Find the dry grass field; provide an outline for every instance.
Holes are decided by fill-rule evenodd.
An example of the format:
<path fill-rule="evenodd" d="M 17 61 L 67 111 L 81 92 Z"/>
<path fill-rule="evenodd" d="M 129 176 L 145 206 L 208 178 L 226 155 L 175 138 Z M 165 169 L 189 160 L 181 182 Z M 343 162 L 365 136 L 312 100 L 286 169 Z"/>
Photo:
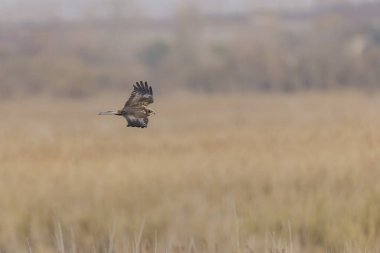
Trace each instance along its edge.
<path fill-rule="evenodd" d="M 70 253 L 89 252 L 195 253 L 312 252 L 379 252 L 380 242 L 380 95 L 346 94 L 250 95 L 230 95 L 226 96 L 180 95 L 168 97 L 158 97 L 153 105 L 157 112 L 152 118 L 148 129 L 130 129 L 122 118 L 97 116 L 97 112 L 106 109 L 116 109 L 123 104 L 126 94 L 110 94 L 99 98 L 64 100 L 48 98 L 34 98 L 7 100 L 0 103 L 1 122 L 0 129 L 0 252 Z"/>

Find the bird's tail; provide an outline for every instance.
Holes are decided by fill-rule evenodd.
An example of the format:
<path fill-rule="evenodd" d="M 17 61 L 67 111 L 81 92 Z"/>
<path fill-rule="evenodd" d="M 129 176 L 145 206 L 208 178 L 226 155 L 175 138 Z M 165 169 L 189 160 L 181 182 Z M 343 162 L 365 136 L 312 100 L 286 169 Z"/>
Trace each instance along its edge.
<path fill-rule="evenodd" d="M 105 111 L 107 112 L 101 112 L 97 114 L 99 115 L 120 115 L 120 112 L 118 111 Z"/>

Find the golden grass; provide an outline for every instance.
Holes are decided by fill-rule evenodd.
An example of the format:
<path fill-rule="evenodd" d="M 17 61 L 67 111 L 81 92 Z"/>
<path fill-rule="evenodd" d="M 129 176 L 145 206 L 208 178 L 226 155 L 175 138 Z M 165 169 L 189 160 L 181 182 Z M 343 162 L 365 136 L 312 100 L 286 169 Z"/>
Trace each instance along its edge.
<path fill-rule="evenodd" d="M 140 252 L 287 252 L 363 252 L 367 248 L 372 253 L 379 247 L 380 229 L 380 97 L 352 94 L 329 95 L 313 94 L 252 96 L 247 95 L 211 96 L 179 95 L 175 97 L 158 98 L 153 106 L 159 114 L 152 117 L 149 128 L 144 130 L 127 128 L 125 120 L 115 117 L 97 117 L 97 112 L 106 109 L 115 109 L 123 103 L 124 95 L 116 94 L 96 99 L 57 101 L 47 98 L 5 101 L 1 103 L 0 150 L 0 249 L 4 252 L 137 252 L 140 244 Z"/>

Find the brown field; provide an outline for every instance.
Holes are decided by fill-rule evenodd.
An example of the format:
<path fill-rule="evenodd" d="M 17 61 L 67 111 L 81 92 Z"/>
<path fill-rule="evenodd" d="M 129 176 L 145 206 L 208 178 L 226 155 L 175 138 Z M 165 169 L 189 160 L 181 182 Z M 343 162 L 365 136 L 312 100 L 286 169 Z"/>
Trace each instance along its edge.
<path fill-rule="evenodd" d="M 346 94 L 252 95 L 207 96 L 195 95 L 182 95 L 157 98 L 153 106 L 158 113 L 151 120 L 149 128 L 145 130 L 126 128 L 126 123 L 122 118 L 97 116 L 97 111 L 114 108 L 123 105 L 124 93 L 82 100 L 55 100 L 51 98 L 18 99 L 1 102 L 0 149 L 0 252 L 69 252 L 133 252 L 206 253 L 261 252 L 378 252 L 380 235 L 380 95 Z"/>

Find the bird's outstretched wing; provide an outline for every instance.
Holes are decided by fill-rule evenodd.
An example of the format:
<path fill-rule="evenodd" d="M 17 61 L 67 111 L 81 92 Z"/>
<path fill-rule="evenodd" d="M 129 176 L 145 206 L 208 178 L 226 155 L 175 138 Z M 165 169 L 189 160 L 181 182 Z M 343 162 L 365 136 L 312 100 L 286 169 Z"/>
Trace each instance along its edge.
<path fill-rule="evenodd" d="M 125 117 L 128 123 L 127 127 L 136 127 L 145 128 L 149 125 L 148 124 L 149 121 L 147 117 L 141 117 L 139 118 L 132 115 L 129 115 Z"/>
<path fill-rule="evenodd" d="M 133 107 L 146 106 L 149 104 L 153 103 L 153 94 L 152 87 L 148 86 L 147 82 L 143 83 L 143 81 L 139 81 L 141 82 L 136 82 L 136 83 L 133 87 L 134 89 L 131 94 L 130 98 L 128 100 L 125 104 L 123 110 L 125 110 L 126 111 L 128 107 Z"/>

